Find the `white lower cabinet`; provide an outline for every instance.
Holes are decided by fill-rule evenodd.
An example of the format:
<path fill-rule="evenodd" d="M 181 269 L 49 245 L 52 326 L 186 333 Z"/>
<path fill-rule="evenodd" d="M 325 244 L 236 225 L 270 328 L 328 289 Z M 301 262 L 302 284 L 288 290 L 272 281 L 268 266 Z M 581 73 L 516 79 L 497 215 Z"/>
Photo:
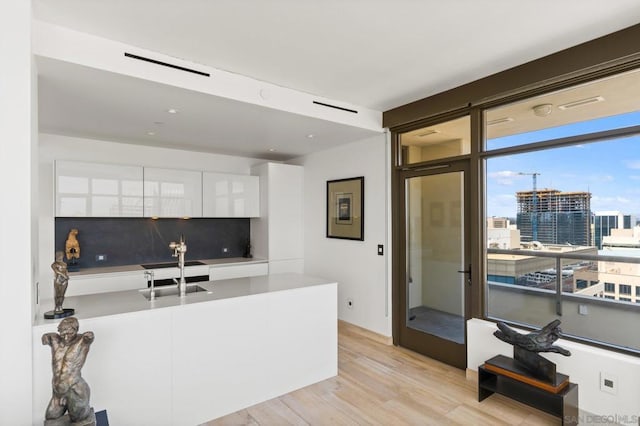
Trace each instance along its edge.
<path fill-rule="evenodd" d="M 114 425 L 198 425 L 337 375 L 337 283 L 327 283 L 241 296 L 163 307 L 162 299 L 157 299 L 154 308 L 105 316 L 95 297 L 85 296 L 75 300 L 80 322 L 80 332 L 92 331 L 96 336 L 83 369 L 83 376 L 91 386 L 91 405 L 97 410 L 107 409 L 110 423 Z M 33 359 L 33 424 L 43 424 L 45 411 L 51 397 L 51 351 L 42 345 L 42 334 L 56 331 L 59 321 L 49 321 L 33 327 L 32 337 Z M 116 297 L 111 299 L 105 296 L 102 303 L 128 303 Z M 275 280 L 272 287 L 289 287 L 286 280 Z M 255 283 L 258 288 L 269 287 L 269 280 L 259 280 Z M 221 282 L 221 293 L 237 284 Z M 145 300 L 133 291 L 129 296 L 136 301 Z M 93 306 L 93 313 L 87 314 L 89 306 Z M 245 286 L 250 287 L 253 282 L 246 280 Z"/>
<path fill-rule="evenodd" d="M 128 290 L 147 288 L 147 279 L 143 271 L 137 271 L 129 273 L 117 273 L 75 276 L 70 277 L 65 297 Z"/>
<path fill-rule="evenodd" d="M 209 277 L 211 281 L 226 279 L 247 277 L 265 275 L 269 273 L 268 263 L 255 263 L 257 264 L 237 265 L 233 265 L 215 266 L 210 268 Z"/>

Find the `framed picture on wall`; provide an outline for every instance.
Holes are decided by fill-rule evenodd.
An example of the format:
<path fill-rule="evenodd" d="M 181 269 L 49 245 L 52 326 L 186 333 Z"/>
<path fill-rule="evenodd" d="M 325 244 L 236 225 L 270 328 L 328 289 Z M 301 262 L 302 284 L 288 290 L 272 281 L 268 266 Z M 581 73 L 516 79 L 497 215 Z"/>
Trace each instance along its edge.
<path fill-rule="evenodd" d="M 333 238 L 357 240 L 364 241 L 364 176 L 344 179 L 327 181 L 327 211 L 326 238 Z"/>

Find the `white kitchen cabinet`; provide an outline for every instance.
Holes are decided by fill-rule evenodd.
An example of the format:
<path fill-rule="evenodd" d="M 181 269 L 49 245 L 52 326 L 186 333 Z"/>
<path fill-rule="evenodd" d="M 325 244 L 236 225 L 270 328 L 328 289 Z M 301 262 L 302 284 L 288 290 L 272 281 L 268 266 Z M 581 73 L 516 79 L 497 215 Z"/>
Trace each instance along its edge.
<path fill-rule="evenodd" d="M 304 170 L 302 166 L 273 163 L 266 163 L 253 167 L 251 173 L 260 177 L 260 217 L 251 220 L 252 243 L 254 247 L 254 256 L 269 259 L 269 273 L 292 272 L 302 273 L 304 268 L 303 227 L 303 208 Z"/>
<path fill-rule="evenodd" d="M 197 171 L 144 167 L 144 217 L 202 217 L 202 171 Z"/>
<path fill-rule="evenodd" d="M 99 274 L 77 275 L 70 276 L 68 286 L 64 296 L 66 297 L 93 294 L 100 293 L 147 288 L 147 278 L 143 271 L 132 271 L 134 272 Z"/>
<path fill-rule="evenodd" d="M 237 175 L 221 173 L 203 172 L 203 217 L 237 218 L 258 217 L 260 214 L 259 176 Z"/>
<path fill-rule="evenodd" d="M 213 281 L 217 280 L 248 277 L 266 275 L 269 273 L 268 263 L 258 263 L 239 265 L 218 265 L 210 267 L 209 276 L 209 280 Z"/>
<path fill-rule="evenodd" d="M 96 338 L 82 373 L 92 387 L 91 402 L 96 409 L 108 408 L 110 424 L 118 425 L 197 425 L 335 376 L 337 372 L 337 283 L 313 277 L 289 276 L 269 276 L 204 284 L 212 292 L 186 296 L 185 300 L 175 296 L 160 297 L 151 303 L 135 291 L 74 297 L 65 300 L 65 307 L 75 308 L 81 331 L 93 330 Z M 54 308 L 51 300 L 37 314 L 32 332 L 33 364 L 33 424 L 43 424 L 45 411 L 51 397 L 51 351 L 42 346 L 42 335 L 56 330 L 59 320 L 44 320 L 42 313 Z"/>
<path fill-rule="evenodd" d="M 143 211 L 143 167 L 58 160 L 55 163 L 55 213 L 57 217 L 142 217 Z"/>

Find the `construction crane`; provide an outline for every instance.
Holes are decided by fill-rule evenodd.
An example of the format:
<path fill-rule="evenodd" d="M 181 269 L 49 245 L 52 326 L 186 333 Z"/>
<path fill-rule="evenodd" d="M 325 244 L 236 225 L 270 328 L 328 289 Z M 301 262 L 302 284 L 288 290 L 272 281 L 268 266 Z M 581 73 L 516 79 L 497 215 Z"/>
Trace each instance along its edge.
<path fill-rule="evenodd" d="M 518 175 L 531 175 L 533 180 L 532 198 L 533 202 L 533 206 L 532 211 L 533 209 L 531 224 L 532 222 L 532 241 L 538 241 L 537 216 L 538 211 L 537 204 L 537 176 L 541 174 L 537 172 L 528 173 L 524 172 L 519 172 Z"/>

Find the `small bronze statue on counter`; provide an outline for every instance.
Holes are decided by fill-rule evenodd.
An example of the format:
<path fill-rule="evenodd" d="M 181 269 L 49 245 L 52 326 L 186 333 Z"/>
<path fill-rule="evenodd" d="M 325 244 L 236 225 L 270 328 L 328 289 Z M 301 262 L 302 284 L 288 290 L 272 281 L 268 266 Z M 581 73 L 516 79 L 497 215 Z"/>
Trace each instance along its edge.
<path fill-rule="evenodd" d="M 94 340 L 94 333 L 90 331 L 78 335 L 79 323 L 75 317 L 69 317 L 62 320 L 58 326 L 58 333 L 45 333 L 42 337 L 42 344 L 51 346 L 52 356 L 52 396 L 45 413 L 45 426 L 96 426 L 96 420 L 93 408 L 89 406 L 90 394 L 90 388 L 81 375 L 81 369 L 85 362 L 90 346 Z"/>
<path fill-rule="evenodd" d="M 65 249 L 66 259 L 69 263 L 69 269 L 73 271 L 78 270 L 78 261 L 80 257 L 80 247 L 79 243 L 77 239 L 78 229 L 72 228 L 68 234 L 67 239 L 65 243 Z"/>
<path fill-rule="evenodd" d="M 556 319 L 548 324 L 538 331 L 525 334 L 519 333 L 502 322 L 497 323 L 498 330 L 494 332 L 494 336 L 514 346 L 514 359 L 524 368 L 536 377 L 550 381 L 554 381 L 556 374 L 556 368 L 555 364 L 537 354 L 540 352 L 554 352 L 567 356 L 571 355 L 570 351 L 552 344 L 561 336 L 560 320 Z"/>
<path fill-rule="evenodd" d="M 55 261 L 50 265 L 54 273 L 54 300 L 55 306 L 53 311 L 49 311 L 44 314 L 45 319 L 52 319 L 68 317 L 74 314 L 75 310 L 71 308 L 63 308 L 63 303 L 69 279 L 67 265 L 63 259 L 64 254 L 60 251 L 55 252 Z"/>

